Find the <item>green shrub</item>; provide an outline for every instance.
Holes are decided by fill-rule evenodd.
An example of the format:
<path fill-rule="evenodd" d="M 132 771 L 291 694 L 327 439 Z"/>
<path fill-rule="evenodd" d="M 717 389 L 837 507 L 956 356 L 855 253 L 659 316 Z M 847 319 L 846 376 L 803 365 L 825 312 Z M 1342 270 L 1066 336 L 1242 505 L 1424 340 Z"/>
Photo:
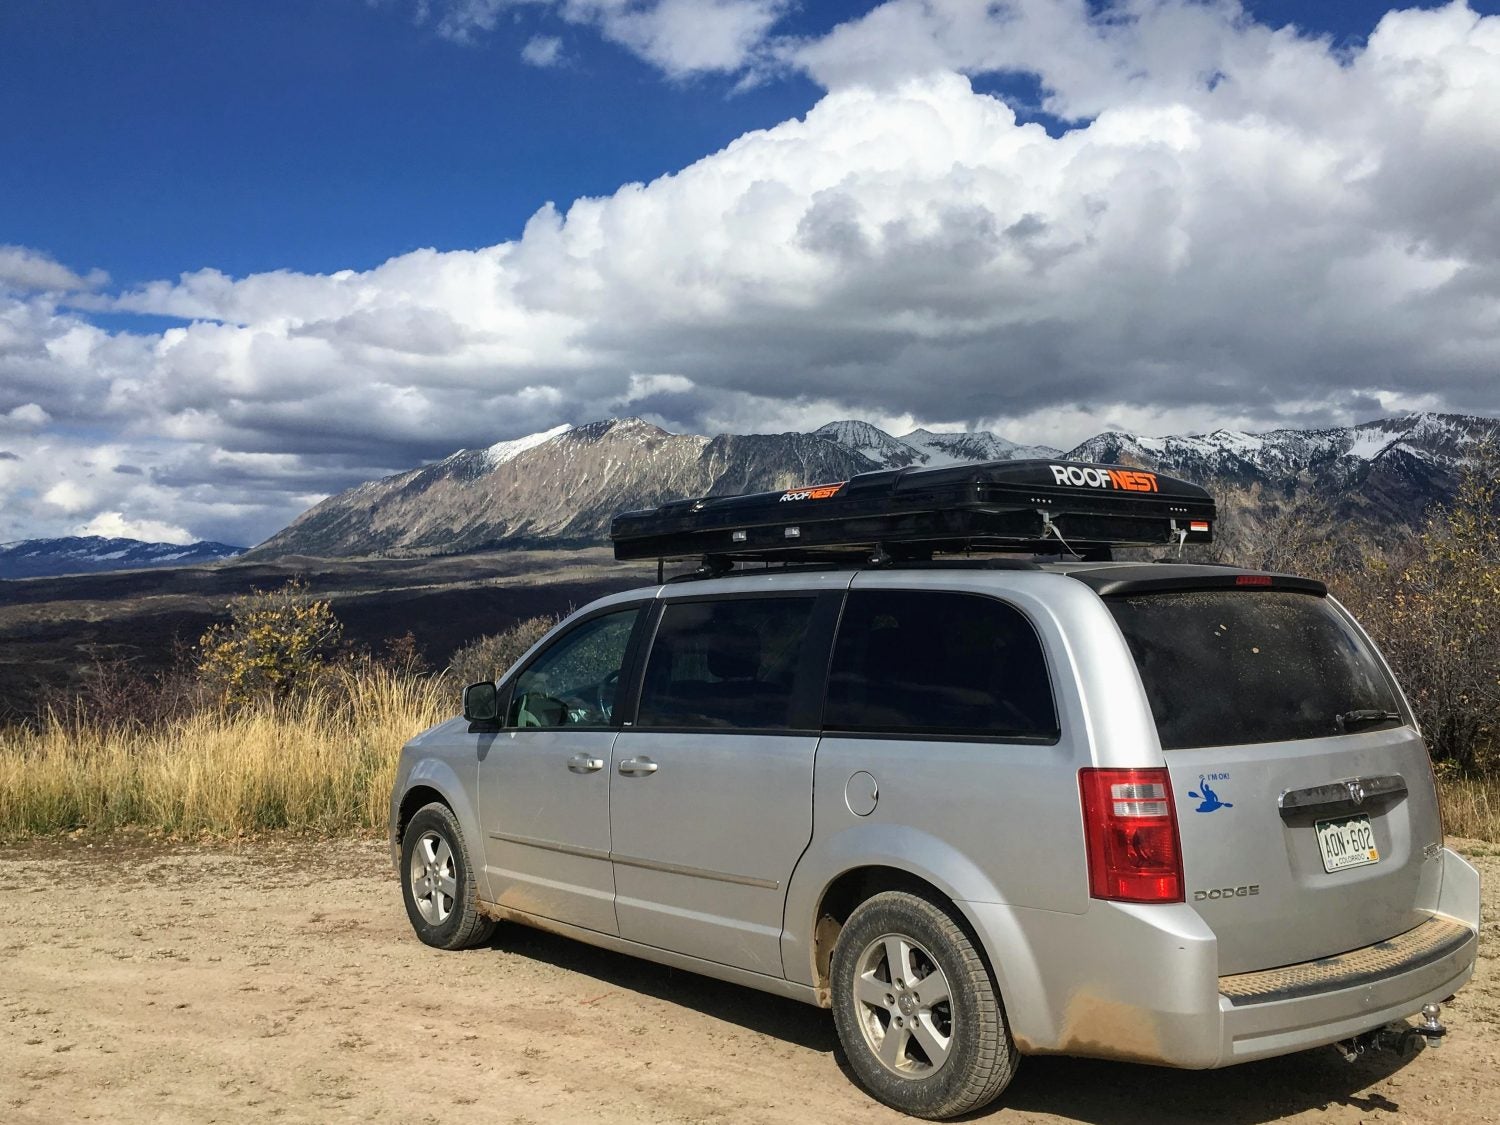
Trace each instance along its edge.
<path fill-rule="evenodd" d="M 460 685 L 498 678 L 550 629 L 557 623 L 557 617 L 537 616 L 519 622 L 500 633 L 483 636 L 456 651 L 450 661 L 448 668 L 448 676 Z"/>

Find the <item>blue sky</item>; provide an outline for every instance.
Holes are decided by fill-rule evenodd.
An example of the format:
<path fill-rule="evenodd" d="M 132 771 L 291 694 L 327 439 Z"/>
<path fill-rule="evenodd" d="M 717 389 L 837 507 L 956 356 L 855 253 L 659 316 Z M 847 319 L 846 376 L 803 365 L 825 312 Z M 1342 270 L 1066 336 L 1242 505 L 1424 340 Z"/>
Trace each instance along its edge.
<path fill-rule="evenodd" d="M 1500 25 L 1495 4 L 1259 3 L 907 0 L 797 4 L 789 0 L 266 0 L 218 3 L 60 0 L 0 5 L 0 537 L 84 531 L 251 540 L 270 534 L 323 494 L 451 452 L 614 413 L 636 413 L 678 430 L 809 428 L 851 414 L 891 427 L 993 428 L 1014 439 L 1070 445 L 1108 426 L 1155 432 L 1344 423 L 1414 408 L 1493 412 L 1500 264 Z"/>
<path fill-rule="evenodd" d="M 445 38 L 405 0 L 264 0 L 217 3 L 58 0 L 0 6 L 0 240 L 44 249 L 61 261 L 105 270 L 122 286 L 212 266 L 236 276 L 275 269 L 321 272 L 370 267 L 413 248 L 476 248 L 514 237 L 541 203 L 611 193 L 623 183 L 654 178 L 710 153 L 750 130 L 805 113 L 822 93 L 814 81 L 793 71 L 744 87 L 739 75 L 707 74 L 672 79 L 633 53 L 545 10 L 522 7 L 467 43 Z M 1267 23 L 1294 23 L 1344 42 L 1361 41 L 1387 9 L 1386 3 L 1276 0 L 1247 6 Z M 813 36 L 871 9 L 872 3 L 820 0 L 789 8 L 777 32 Z M 542 68 L 521 61 L 521 48 L 538 34 L 562 38 L 564 61 Z M 1026 99 L 1035 86 L 1022 76 L 991 75 L 980 87 Z"/>

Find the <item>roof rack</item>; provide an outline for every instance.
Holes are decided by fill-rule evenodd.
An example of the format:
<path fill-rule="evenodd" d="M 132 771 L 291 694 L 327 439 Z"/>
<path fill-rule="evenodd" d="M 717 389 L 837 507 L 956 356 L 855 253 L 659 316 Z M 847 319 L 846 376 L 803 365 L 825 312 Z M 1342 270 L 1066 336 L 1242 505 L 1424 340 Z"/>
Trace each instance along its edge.
<path fill-rule="evenodd" d="M 1084 559 L 1108 559 L 1113 547 L 1211 543 L 1216 511 L 1212 497 L 1200 486 L 1154 472 L 1125 467 L 1065 461 L 1016 460 L 921 469 L 907 468 L 862 473 L 846 481 L 736 496 L 709 496 L 670 502 L 657 508 L 619 513 L 610 526 L 617 560 L 703 557 L 706 571 L 726 573 L 734 562 L 919 561 L 941 554 L 980 552 L 1055 554 L 1060 550 Z"/>

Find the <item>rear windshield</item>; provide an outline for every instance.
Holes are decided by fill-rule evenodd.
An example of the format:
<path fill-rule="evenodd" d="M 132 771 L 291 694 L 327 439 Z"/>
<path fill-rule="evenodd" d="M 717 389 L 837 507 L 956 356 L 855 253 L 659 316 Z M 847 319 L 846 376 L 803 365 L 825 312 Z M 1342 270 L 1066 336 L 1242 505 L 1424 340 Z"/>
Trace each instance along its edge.
<path fill-rule="evenodd" d="M 1396 694 L 1370 648 L 1324 598 L 1298 593 L 1236 590 L 1146 594 L 1106 599 L 1136 661 L 1164 749 L 1288 741 L 1374 729 L 1398 722 Z"/>

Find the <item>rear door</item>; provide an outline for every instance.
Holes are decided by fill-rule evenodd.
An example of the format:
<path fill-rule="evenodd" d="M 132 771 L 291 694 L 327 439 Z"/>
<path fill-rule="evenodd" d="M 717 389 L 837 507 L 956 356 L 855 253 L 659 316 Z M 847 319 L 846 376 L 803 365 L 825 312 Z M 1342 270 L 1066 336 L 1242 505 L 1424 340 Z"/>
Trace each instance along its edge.
<path fill-rule="evenodd" d="M 1137 593 L 1105 598 L 1131 649 L 1153 711 L 1172 782 L 1182 841 L 1187 899 L 1217 933 L 1223 974 L 1298 963 L 1372 944 L 1419 925 L 1437 899 L 1441 832 L 1427 753 L 1385 668 L 1362 633 L 1333 601 L 1308 591 L 1254 588 Z"/>

